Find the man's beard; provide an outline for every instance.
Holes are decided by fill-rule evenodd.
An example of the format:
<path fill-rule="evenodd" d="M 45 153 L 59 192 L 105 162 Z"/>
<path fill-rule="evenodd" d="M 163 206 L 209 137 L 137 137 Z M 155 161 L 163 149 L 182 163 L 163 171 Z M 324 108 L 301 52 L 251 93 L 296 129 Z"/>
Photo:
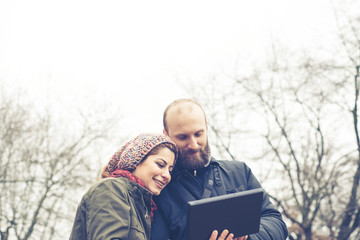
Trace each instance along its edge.
<path fill-rule="evenodd" d="M 211 153 L 209 145 L 207 140 L 204 149 L 192 150 L 193 149 L 184 150 L 180 150 L 179 157 L 177 161 L 177 163 L 186 169 L 193 170 L 198 170 L 208 165 L 210 161 L 211 155 Z M 200 152 L 200 156 L 189 156 L 189 154 L 192 154 L 196 152 L 198 151 Z"/>

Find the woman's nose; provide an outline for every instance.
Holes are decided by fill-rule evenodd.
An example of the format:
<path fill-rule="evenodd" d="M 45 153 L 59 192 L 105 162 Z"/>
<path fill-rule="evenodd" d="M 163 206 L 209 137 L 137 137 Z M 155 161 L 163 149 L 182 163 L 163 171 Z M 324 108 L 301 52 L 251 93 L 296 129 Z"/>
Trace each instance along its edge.
<path fill-rule="evenodd" d="M 171 175 L 169 169 L 165 169 L 162 175 L 163 178 L 167 180 L 168 183 L 171 179 Z"/>

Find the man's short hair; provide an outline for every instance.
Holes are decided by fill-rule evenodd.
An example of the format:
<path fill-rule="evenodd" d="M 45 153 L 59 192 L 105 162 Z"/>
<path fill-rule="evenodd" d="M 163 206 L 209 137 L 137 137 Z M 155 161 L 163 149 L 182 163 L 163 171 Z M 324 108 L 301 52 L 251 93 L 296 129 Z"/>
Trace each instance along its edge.
<path fill-rule="evenodd" d="M 166 120 L 168 112 L 171 108 L 177 106 L 181 104 L 188 103 L 190 103 L 199 106 L 203 113 L 204 113 L 205 120 L 207 123 L 206 116 L 205 112 L 202 106 L 197 101 L 190 99 L 178 99 L 176 100 L 175 100 L 167 106 L 163 114 L 163 125 L 164 129 L 168 134 L 168 128 Z"/>

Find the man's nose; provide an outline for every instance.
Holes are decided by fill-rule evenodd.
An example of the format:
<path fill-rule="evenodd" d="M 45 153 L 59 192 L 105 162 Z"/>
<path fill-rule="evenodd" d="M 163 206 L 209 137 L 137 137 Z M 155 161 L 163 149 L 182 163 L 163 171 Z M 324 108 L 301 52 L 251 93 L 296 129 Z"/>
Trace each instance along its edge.
<path fill-rule="evenodd" d="M 188 147 L 192 149 L 197 149 L 198 147 L 198 146 L 197 140 L 194 136 L 190 138 L 189 141 Z"/>

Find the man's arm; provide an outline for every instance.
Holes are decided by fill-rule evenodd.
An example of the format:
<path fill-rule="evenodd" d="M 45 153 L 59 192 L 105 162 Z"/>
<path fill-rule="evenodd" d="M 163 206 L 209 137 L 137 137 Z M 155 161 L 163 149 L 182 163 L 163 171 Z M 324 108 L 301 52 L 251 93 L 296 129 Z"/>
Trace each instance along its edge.
<path fill-rule="evenodd" d="M 287 227 L 282 218 L 281 214 L 275 207 L 271 202 L 268 195 L 264 192 L 261 215 L 259 232 L 255 234 L 251 234 L 248 239 L 253 240 L 270 240 L 274 239 L 279 240 L 285 240 L 288 235 Z M 248 175 L 248 187 L 251 189 L 261 187 L 260 183 L 258 181 L 249 168 Z"/>
<path fill-rule="evenodd" d="M 251 234 L 248 239 L 253 240 L 265 240 L 270 239 L 268 240 L 275 239 L 284 240 L 287 238 L 288 234 L 286 226 L 281 217 L 281 214 L 270 210 L 270 211 L 262 213 L 259 232 L 255 234 Z"/>
<path fill-rule="evenodd" d="M 281 214 L 270 201 L 269 197 L 264 190 L 261 214 L 260 228 L 258 233 L 249 235 L 249 240 L 285 240 L 288 235 L 287 227 L 282 218 Z M 232 189 L 249 190 L 263 187 L 261 185 L 254 175 L 249 167 L 245 163 L 237 161 L 218 161 L 223 171 L 226 171 L 222 175 L 223 181 L 227 186 L 227 190 Z"/>

